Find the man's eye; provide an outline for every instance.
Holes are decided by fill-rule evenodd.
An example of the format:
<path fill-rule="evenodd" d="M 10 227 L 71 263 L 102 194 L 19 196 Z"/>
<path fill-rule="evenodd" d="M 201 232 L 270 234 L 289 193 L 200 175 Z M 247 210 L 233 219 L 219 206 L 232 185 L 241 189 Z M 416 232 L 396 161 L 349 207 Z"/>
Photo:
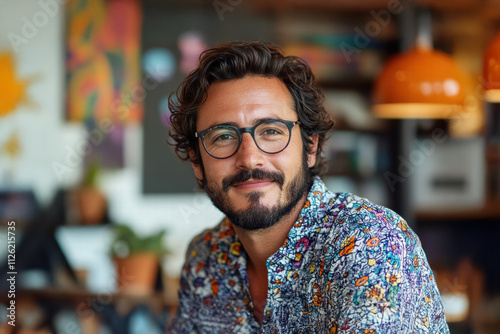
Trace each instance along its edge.
<path fill-rule="evenodd" d="M 230 140 L 234 138 L 235 137 L 230 134 L 223 134 L 216 136 L 213 141 L 225 141 Z"/>
<path fill-rule="evenodd" d="M 267 129 L 263 129 L 260 133 L 261 136 L 269 136 L 280 135 L 284 133 L 280 130 L 276 128 L 265 128 Z"/>
<path fill-rule="evenodd" d="M 238 139 L 236 134 L 231 132 L 216 132 L 218 133 L 214 133 L 208 138 L 210 138 L 209 142 L 213 144 L 219 145 L 222 144 L 231 143 L 238 140 L 236 139 Z"/>

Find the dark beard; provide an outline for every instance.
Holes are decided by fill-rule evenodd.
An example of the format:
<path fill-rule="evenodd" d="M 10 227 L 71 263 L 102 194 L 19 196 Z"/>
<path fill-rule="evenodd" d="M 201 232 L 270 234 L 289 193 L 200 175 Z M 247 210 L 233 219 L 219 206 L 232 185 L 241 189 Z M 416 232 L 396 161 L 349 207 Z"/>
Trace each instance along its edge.
<path fill-rule="evenodd" d="M 249 193 L 247 197 L 250 202 L 250 206 L 243 210 L 235 211 L 229 200 L 227 194 L 230 187 L 234 184 L 246 181 L 251 178 L 255 179 L 270 180 L 278 183 L 283 191 L 284 179 L 284 175 L 280 172 L 269 172 L 258 169 L 241 171 L 236 174 L 223 179 L 222 190 L 207 184 L 206 191 L 215 206 L 220 210 L 227 215 L 232 224 L 246 230 L 256 230 L 268 228 L 276 224 L 294 208 L 302 197 L 309 191 L 312 183 L 312 178 L 307 163 L 307 155 L 304 153 L 302 161 L 302 168 L 300 172 L 290 183 L 289 187 L 284 195 L 288 195 L 288 202 L 281 205 L 279 203 L 270 209 L 260 204 L 260 200 L 264 193 L 257 191 Z"/>

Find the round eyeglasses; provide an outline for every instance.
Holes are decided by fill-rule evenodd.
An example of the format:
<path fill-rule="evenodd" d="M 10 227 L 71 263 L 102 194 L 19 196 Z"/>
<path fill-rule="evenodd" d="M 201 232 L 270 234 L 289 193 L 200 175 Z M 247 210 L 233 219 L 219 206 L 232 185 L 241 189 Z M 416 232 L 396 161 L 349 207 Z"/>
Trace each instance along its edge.
<path fill-rule="evenodd" d="M 275 154 L 284 150 L 288 145 L 290 141 L 292 129 L 296 124 L 300 124 L 300 121 L 290 121 L 275 119 L 268 119 L 260 122 L 252 127 L 237 128 L 231 125 L 218 125 L 195 133 L 195 137 L 200 138 L 207 153 L 214 158 L 221 159 L 229 158 L 237 152 L 242 142 L 242 135 L 246 132 L 250 133 L 255 143 L 260 150 L 269 154 Z"/>

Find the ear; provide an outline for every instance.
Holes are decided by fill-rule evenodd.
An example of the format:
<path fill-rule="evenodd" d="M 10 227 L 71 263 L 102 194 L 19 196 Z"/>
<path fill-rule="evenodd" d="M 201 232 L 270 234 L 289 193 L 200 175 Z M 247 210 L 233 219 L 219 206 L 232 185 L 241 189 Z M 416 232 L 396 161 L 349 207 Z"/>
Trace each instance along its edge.
<path fill-rule="evenodd" d="M 202 168 L 200 164 L 191 163 L 194 171 L 195 177 L 199 180 L 203 180 L 203 175 Z M 195 156 L 196 154 L 194 151 L 190 149 L 189 152 L 190 157 L 191 161 L 195 160 Z"/>
<path fill-rule="evenodd" d="M 314 166 L 316 162 L 316 152 L 317 154 L 319 136 L 320 135 L 316 134 L 312 136 L 312 140 L 313 142 L 310 146 L 310 152 L 312 152 L 308 154 L 308 167 L 310 168 Z"/>

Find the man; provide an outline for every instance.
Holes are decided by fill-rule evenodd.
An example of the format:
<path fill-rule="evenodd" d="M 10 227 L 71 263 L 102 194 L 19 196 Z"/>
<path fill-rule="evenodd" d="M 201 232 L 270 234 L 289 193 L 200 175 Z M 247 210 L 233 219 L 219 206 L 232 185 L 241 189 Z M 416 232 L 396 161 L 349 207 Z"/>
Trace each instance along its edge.
<path fill-rule="evenodd" d="M 322 95 L 314 85 L 314 78 L 309 67 L 298 58 L 284 56 L 278 48 L 262 43 L 232 43 L 204 51 L 199 66 L 188 76 L 177 91 L 177 102 L 171 102 L 172 136 L 178 156 L 191 162 L 200 187 L 205 190 L 213 202 L 227 217 L 221 224 L 200 234 L 190 244 L 182 274 L 178 311 L 169 329 L 172 333 L 448 333 L 439 293 L 425 255 L 417 237 L 402 218 L 392 211 L 351 194 L 329 192 L 319 176 L 325 165 L 321 154 L 326 134 L 334 126 L 322 104 Z"/>

